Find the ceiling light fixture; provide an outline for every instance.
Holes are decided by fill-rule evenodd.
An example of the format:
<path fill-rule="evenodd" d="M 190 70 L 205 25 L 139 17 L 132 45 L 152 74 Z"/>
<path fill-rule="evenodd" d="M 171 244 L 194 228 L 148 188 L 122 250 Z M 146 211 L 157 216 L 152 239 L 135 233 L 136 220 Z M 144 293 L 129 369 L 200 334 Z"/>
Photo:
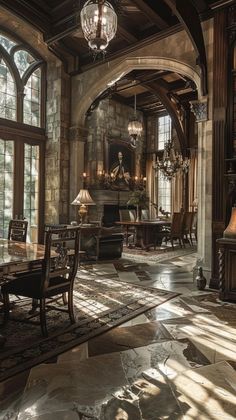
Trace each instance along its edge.
<path fill-rule="evenodd" d="M 85 38 L 88 42 L 88 44 L 91 49 L 95 54 L 95 55 L 101 52 L 105 52 L 105 50 L 109 43 L 114 37 L 116 33 L 117 29 L 117 16 L 113 7 L 107 0 L 88 0 L 84 5 L 80 13 L 81 23 L 82 30 Z"/>
<path fill-rule="evenodd" d="M 162 175 L 166 180 L 171 181 L 175 176 L 180 169 L 185 173 L 187 173 L 189 169 L 190 163 L 190 159 L 186 157 L 183 158 L 179 152 L 175 151 L 173 146 L 173 142 L 170 138 L 164 145 L 164 149 L 163 156 L 161 160 L 159 160 L 158 156 L 155 157 L 153 163 L 153 169 L 157 171 L 161 171 Z"/>
<path fill-rule="evenodd" d="M 130 143 L 132 147 L 136 147 L 136 142 L 138 137 L 141 135 L 143 127 L 142 128 L 142 123 L 137 119 L 136 106 L 136 93 L 134 96 L 134 115 L 132 119 L 129 123 L 128 126 L 128 131 L 130 138 Z"/>

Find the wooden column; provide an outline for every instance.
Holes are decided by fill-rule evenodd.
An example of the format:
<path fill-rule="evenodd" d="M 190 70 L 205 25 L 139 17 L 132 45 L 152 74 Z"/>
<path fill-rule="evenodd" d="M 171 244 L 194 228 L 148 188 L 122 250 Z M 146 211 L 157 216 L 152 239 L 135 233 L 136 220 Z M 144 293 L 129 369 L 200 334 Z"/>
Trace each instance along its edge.
<path fill-rule="evenodd" d="M 227 84 L 228 74 L 228 53 L 227 24 L 227 9 L 216 11 L 214 18 L 214 44 L 213 67 L 213 139 L 212 164 L 213 168 L 212 215 L 212 276 L 210 282 L 210 287 L 219 288 L 219 275 L 218 252 L 218 247 L 216 240 L 222 237 L 225 226 L 225 183 L 224 172 L 225 146 L 227 138 L 227 134 L 226 130 L 227 120 L 228 88 Z"/>

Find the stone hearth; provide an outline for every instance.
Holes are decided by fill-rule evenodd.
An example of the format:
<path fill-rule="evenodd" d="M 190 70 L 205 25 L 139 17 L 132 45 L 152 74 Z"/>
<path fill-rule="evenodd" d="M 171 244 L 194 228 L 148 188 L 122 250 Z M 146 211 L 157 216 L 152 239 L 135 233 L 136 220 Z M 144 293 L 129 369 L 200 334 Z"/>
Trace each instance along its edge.
<path fill-rule="evenodd" d="M 117 215 L 118 209 L 126 207 L 127 202 L 129 199 L 131 191 L 124 191 L 102 190 L 90 190 L 91 196 L 96 204 L 96 206 L 90 206 L 89 211 L 89 221 L 101 221 L 104 214 L 104 206 L 109 206 L 110 212 L 114 211 Z M 110 220 L 114 216 L 110 215 Z"/>

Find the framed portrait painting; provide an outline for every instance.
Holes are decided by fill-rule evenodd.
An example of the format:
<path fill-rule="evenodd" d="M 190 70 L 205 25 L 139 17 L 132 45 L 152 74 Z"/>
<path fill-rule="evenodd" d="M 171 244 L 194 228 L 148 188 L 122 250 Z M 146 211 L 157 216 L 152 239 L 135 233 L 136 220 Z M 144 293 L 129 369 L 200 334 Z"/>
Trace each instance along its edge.
<path fill-rule="evenodd" d="M 122 143 L 110 142 L 108 150 L 108 172 L 112 179 L 112 189 L 126 190 L 130 190 L 130 181 L 133 176 L 134 172 L 134 152 L 126 145 Z"/>

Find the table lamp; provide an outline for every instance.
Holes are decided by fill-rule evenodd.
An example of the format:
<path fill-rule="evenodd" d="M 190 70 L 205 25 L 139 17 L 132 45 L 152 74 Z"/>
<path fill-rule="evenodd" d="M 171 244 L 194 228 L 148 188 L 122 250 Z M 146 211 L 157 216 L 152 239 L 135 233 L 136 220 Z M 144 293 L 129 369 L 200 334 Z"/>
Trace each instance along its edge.
<path fill-rule="evenodd" d="M 91 205 L 95 205 L 95 203 L 92 199 L 87 189 L 81 189 L 79 193 L 72 203 L 70 204 L 75 205 L 79 205 L 80 207 L 78 212 L 81 220 L 81 225 L 85 223 L 87 218 L 88 209 L 87 206 Z"/>

